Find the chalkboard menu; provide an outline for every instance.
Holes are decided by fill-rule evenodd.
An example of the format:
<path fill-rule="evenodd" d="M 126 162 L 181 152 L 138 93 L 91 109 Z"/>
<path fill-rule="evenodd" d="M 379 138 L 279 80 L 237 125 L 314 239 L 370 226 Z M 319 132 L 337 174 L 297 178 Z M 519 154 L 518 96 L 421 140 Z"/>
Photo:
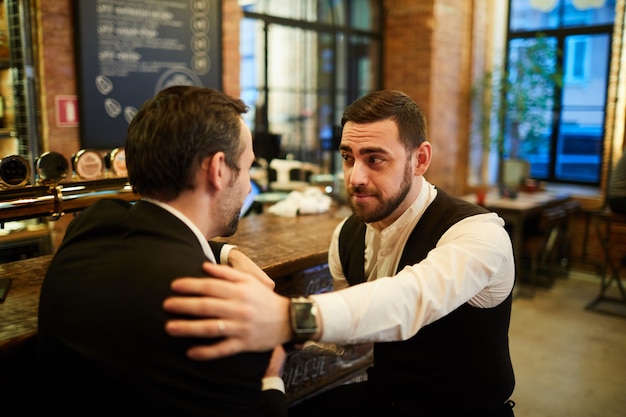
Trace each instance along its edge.
<path fill-rule="evenodd" d="M 74 2 L 75 10 L 77 57 L 79 80 L 79 110 L 81 141 L 83 148 L 110 149 L 123 146 L 127 129 L 130 121 L 144 101 L 162 89 L 172 85 L 195 85 L 222 89 L 221 46 L 221 0 L 80 0 Z"/>

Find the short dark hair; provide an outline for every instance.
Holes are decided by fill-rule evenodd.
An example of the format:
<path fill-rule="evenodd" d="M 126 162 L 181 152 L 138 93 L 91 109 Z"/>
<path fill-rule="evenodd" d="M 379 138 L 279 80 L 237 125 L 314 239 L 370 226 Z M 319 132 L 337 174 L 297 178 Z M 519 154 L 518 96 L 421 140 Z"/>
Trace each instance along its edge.
<path fill-rule="evenodd" d="M 412 151 L 427 139 L 427 122 L 421 109 L 409 96 L 402 92 L 394 90 L 380 90 L 368 94 L 356 100 L 345 108 L 341 122 L 342 129 L 347 121 L 358 123 L 370 123 L 390 119 L 396 123 L 400 138 L 408 151 Z"/>
<path fill-rule="evenodd" d="M 239 173 L 238 161 L 244 148 L 239 139 L 241 115 L 249 109 L 243 101 L 211 88 L 191 86 L 173 86 L 162 90 L 155 96 L 144 103 L 132 120 L 128 129 L 125 147 L 128 176 L 134 191 L 142 196 L 164 201 L 170 201 L 177 197 L 182 191 L 194 189 L 194 175 L 202 160 L 221 151 L 225 153 L 225 163 Z"/>

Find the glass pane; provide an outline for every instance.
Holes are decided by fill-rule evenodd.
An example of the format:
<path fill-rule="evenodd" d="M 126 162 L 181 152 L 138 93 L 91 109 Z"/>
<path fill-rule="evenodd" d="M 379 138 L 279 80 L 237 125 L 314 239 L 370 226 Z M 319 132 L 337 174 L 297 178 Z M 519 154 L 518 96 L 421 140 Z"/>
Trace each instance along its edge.
<path fill-rule="evenodd" d="M 591 1 L 581 0 L 511 0 L 510 29 L 513 32 L 553 29 L 561 27 L 581 27 L 612 24 L 614 22 L 615 0 L 595 0 Z"/>
<path fill-rule="evenodd" d="M 240 75 L 241 97 L 250 108 L 249 112 L 244 115 L 244 119 L 253 132 L 258 130 L 255 125 L 257 110 L 262 107 L 264 98 L 260 96 L 265 84 L 265 68 L 264 57 L 262 53 L 264 49 L 263 40 L 263 22 L 256 20 L 243 18 L 240 24 L 240 55 L 241 59 L 240 68 Z M 262 132 L 266 129 L 260 129 Z"/>
<path fill-rule="evenodd" d="M 333 127 L 334 125 L 334 113 L 333 90 L 335 74 L 335 64 L 336 58 L 334 54 L 335 48 L 335 36 L 328 34 L 320 34 L 319 39 L 320 51 L 319 55 L 320 59 L 318 65 L 318 80 L 317 102 L 318 108 L 316 114 L 318 129 L 317 137 L 320 143 L 319 146 L 321 151 L 320 156 L 323 160 L 323 172 L 332 172 L 333 168 L 333 163 L 331 154 L 336 148 L 333 143 L 334 135 Z"/>
<path fill-rule="evenodd" d="M 375 32 L 380 30 L 380 19 L 377 12 L 381 7 L 379 6 L 380 0 L 350 0 L 350 26 L 356 28 Z"/>
<path fill-rule="evenodd" d="M 504 159 L 520 159 L 528 161 L 530 165 L 530 173 L 532 178 L 539 179 L 548 179 L 550 172 L 550 151 L 552 131 L 552 126 L 550 122 L 552 118 L 552 111 L 537 107 L 535 108 L 530 108 L 528 112 L 532 112 L 531 119 L 535 121 L 534 123 L 529 123 L 525 121 L 519 122 L 514 121 L 515 118 L 520 116 L 510 112 L 505 127 Z"/>
<path fill-rule="evenodd" d="M 270 132 L 282 135 L 281 146 L 286 153 L 292 153 L 295 159 L 304 160 L 312 160 L 309 155 L 315 155 L 319 147 L 318 140 L 316 117 L 318 105 L 316 91 L 318 84 L 318 36 L 316 32 L 276 25 L 270 25 L 268 33 L 268 66 L 268 85 L 270 93 L 268 111 Z"/>
<path fill-rule="evenodd" d="M 299 20 L 318 21 L 317 5 L 318 0 L 300 0 L 296 1 L 290 0 L 240 0 L 239 4 L 244 11 L 270 15 L 273 16 Z"/>
<path fill-rule="evenodd" d="M 559 27 L 559 0 L 511 0 L 510 5 L 510 31 L 514 32 L 523 31 L 553 29 Z"/>
<path fill-rule="evenodd" d="M 342 33 L 338 33 L 336 36 L 336 62 L 335 87 L 337 90 L 344 91 L 344 93 L 347 88 L 347 70 L 348 50 L 347 37 Z M 341 116 L 336 118 L 337 124 L 340 120 Z M 341 112 L 344 111 L 342 107 Z"/>
<path fill-rule="evenodd" d="M 258 13 L 264 13 L 267 7 L 267 0 L 238 0 L 239 7 L 244 11 Z"/>
<path fill-rule="evenodd" d="M 335 81 L 335 86 L 333 125 L 333 151 L 331 154 L 331 166 L 330 173 L 342 173 L 342 160 L 339 152 L 338 152 L 341 133 L 341 118 L 345 107 L 349 104 L 347 94 L 348 81 L 347 58 L 348 50 L 347 37 L 340 33 L 336 36 L 337 44 L 337 71 Z"/>
<path fill-rule="evenodd" d="M 379 74 L 376 70 L 374 63 L 380 62 L 380 43 L 368 37 L 360 36 L 349 36 L 348 59 L 349 66 L 348 73 L 348 78 L 349 100 L 352 101 L 370 92 L 378 83 Z"/>
<path fill-rule="evenodd" d="M 604 105 L 606 100 L 608 64 L 610 49 L 610 38 L 608 34 L 599 35 L 579 35 L 567 37 L 565 42 L 562 111 L 557 146 L 555 174 L 557 179 L 564 180 L 595 183 L 599 181 L 602 155 L 603 128 L 605 116 Z"/>
<path fill-rule="evenodd" d="M 604 111 L 600 111 L 571 109 L 562 111 L 565 120 L 573 120 L 575 122 L 563 123 L 559 133 L 555 175 L 558 180 L 595 183 L 599 181 L 602 153 Z"/>
<path fill-rule="evenodd" d="M 319 23 L 333 24 L 335 25 L 342 26 L 346 24 L 345 11 L 345 6 L 343 0 L 336 0 L 332 1 L 324 0 L 318 0 L 319 17 L 318 20 Z"/>
<path fill-rule="evenodd" d="M 549 171 L 555 86 L 557 46 L 554 38 L 513 39 L 509 45 L 508 83 L 506 85 L 506 107 L 507 111 L 504 150 L 504 157 L 515 159 L 519 158 L 527 160 L 531 165 L 530 171 L 533 177 L 543 179 L 549 175 Z"/>
<path fill-rule="evenodd" d="M 563 26 L 573 26 L 580 27 L 607 24 L 612 24 L 614 21 L 615 7 L 615 0 L 609 0 L 584 1 L 580 0 L 564 0 L 565 3 L 563 21 Z"/>

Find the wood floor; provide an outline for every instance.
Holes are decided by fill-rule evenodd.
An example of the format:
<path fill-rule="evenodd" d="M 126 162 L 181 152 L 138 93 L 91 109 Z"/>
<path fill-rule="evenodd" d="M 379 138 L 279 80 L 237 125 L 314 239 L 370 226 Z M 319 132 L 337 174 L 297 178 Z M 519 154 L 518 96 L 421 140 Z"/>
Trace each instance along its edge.
<path fill-rule="evenodd" d="M 626 305 L 604 302 L 597 307 L 619 314 L 609 315 L 585 308 L 599 294 L 600 277 L 578 271 L 571 271 L 569 278 L 559 278 L 551 288 L 537 288 L 532 296 L 520 294 L 513 302 L 510 336 L 510 347 L 516 378 L 516 387 L 511 399 L 516 402 L 515 417 L 626 417 Z M 615 284 L 609 294 L 620 295 Z"/>

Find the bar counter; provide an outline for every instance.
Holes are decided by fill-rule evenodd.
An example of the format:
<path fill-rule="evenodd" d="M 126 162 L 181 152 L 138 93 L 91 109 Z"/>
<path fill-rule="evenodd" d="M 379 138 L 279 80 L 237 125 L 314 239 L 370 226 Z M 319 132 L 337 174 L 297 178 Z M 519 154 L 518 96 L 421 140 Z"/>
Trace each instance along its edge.
<path fill-rule="evenodd" d="M 276 281 L 276 292 L 288 296 L 304 295 L 332 290 L 332 281 L 327 266 L 328 247 L 334 228 L 350 211 L 345 207 L 333 207 L 328 213 L 293 217 L 281 217 L 270 214 L 253 215 L 241 219 L 237 234 L 223 241 L 236 245 L 262 268 Z M 0 364 L 11 361 L 29 351 L 28 360 L 34 360 L 34 349 L 37 330 L 37 310 L 41 284 L 52 255 L 47 255 L 0 265 L 0 277 L 14 277 L 12 286 L 4 303 L 0 304 Z M 364 368 L 371 363 L 371 345 L 350 346 L 342 356 L 319 354 L 319 349 L 303 351 L 290 355 L 285 368 L 285 379 L 288 398 L 292 403 L 336 384 L 362 375 Z"/>

